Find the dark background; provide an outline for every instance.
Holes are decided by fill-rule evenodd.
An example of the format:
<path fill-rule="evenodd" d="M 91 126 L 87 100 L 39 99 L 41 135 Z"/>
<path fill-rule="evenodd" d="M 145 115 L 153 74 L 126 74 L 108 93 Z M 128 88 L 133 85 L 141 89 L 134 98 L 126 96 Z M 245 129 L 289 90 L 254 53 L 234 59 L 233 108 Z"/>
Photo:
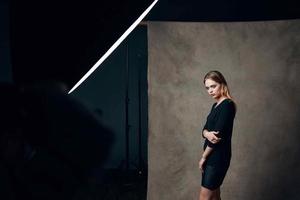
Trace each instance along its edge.
<path fill-rule="evenodd" d="M 30 81 L 32 80 L 54 78 L 66 82 L 70 87 L 74 85 L 108 49 L 125 31 L 152 2 L 148 0 L 130 0 L 124 1 L 120 0 L 100 1 L 93 0 L 79 1 L 38 1 L 2 0 L 2 7 L 9 10 L 6 14 L 6 19 L 10 21 L 8 30 L 4 30 L 4 32 L 9 32 L 11 59 L 13 75 L 13 79 L 17 82 Z M 181 0 L 160 0 L 144 20 L 157 21 L 242 21 L 265 20 L 293 19 L 300 17 L 300 11 L 296 0 L 277 1 L 265 0 L 240 1 L 234 0 L 215 0 L 207 1 L 189 0 L 185 1 Z"/>
<path fill-rule="evenodd" d="M 94 0 L 76 1 L 42 1 L 0 0 L 0 80 L 19 85 L 48 80 L 57 80 L 63 82 L 71 89 L 74 85 L 98 60 L 141 14 L 153 2 L 148 0 L 122 0 L 98 1 Z M 125 191 L 136 191 L 141 190 L 143 198 L 145 198 L 145 185 L 147 173 L 147 141 L 148 129 L 147 120 L 148 115 L 147 82 L 147 24 L 138 26 L 110 57 L 71 95 L 82 102 L 90 109 L 114 132 L 115 138 L 114 145 L 105 165 L 107 169 L 117 169 L 118 172 L 111 172 L 117 181 L 113 182 L 115 191 L 109 193 L 107 199 L 120 191 L 120 185 L 126 185 Z M 254 0 L 241 1 L 235 0 L 213 0 L 209 1 L 187 0 L 160 0 L 143 21 L 184 21 L 189 22 L 256 21 L 293 19 L 300 18 L 300 11 L 297 1 L 287 0 L 288 1 Z M 128 188 L 128 182 L 132 182 L 131 177 L 142 177 Z M 133 170 L 132 174 L 123 172 Z M 142 189 L 134 186 L 140 184 Z M 126 192 L 118 196 L 126 196 Z M 139 195 L 138 199 L 143 199 Z"/>

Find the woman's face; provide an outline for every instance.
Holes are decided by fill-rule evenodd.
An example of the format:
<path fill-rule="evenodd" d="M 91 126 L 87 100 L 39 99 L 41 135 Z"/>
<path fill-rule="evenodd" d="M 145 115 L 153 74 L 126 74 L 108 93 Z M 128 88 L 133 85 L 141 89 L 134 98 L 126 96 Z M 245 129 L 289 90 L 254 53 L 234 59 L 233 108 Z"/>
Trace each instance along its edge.
<path fill-rule="evenodd" d="M 216 99 L 216 100 L 220 98 L 221 96 L 221 84 L 218 83 L 211 79 L 207 79 L 205 82 L 205 87 L 209 95 L 213 97 L 212 98 Z"/>

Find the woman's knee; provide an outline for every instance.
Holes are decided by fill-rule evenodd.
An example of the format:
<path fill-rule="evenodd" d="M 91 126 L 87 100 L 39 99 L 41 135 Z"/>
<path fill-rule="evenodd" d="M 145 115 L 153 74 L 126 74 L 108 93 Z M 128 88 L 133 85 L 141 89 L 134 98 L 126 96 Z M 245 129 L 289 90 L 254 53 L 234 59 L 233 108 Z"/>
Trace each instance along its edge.
<path fill-rule="evenodd" d="M 200 200 L 211 200 L 214 196 L 214 191 L 206 188 L 205 187 L 201 187 L 200 194 Z"/>

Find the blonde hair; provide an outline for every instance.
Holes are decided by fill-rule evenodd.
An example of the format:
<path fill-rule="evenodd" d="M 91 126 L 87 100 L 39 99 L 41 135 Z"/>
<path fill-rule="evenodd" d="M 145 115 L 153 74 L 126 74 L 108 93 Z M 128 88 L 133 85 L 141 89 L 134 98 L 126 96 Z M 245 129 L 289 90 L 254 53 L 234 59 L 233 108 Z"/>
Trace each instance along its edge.
<path fill-rule="evenodd" d="M 204 83 L 205 85 L 205 81 L 208 79 L 210 79 L 220 84 L 221 86 L 221 95 L 224 96 L 229 99 L 232 100 L 235 106 L 235 110 L 236 109 L 236 105 L 230 93 L 230 91 L 227 83 L 224 77 L 221 72 L 214 70 L 209 72 L 204 76 L 203 84 Z"/>

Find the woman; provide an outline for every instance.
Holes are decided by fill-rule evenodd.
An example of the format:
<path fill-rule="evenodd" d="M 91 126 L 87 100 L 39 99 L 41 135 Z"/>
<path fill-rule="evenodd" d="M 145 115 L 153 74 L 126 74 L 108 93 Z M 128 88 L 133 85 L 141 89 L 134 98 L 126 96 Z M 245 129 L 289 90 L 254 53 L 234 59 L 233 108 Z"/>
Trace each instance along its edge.
<path fill-rule="evenodd" d="M 204 83 L 208 94 L 216 101 L 213 105 L 203 129 L 202 135 L 205 139 L 204 147 L 204 151 L 199 162 L 199 167 L 202 172 L 202 180 L 199 199 L 202 200 L 220 200 L 220 188 L 230 164 L 231 154 L 231 139 L 234 119 L 236 111 L 236 107 L 231 97 L 227 83 L 223 75 L 218 71 L 211 71 L 204 76 Z"/>

